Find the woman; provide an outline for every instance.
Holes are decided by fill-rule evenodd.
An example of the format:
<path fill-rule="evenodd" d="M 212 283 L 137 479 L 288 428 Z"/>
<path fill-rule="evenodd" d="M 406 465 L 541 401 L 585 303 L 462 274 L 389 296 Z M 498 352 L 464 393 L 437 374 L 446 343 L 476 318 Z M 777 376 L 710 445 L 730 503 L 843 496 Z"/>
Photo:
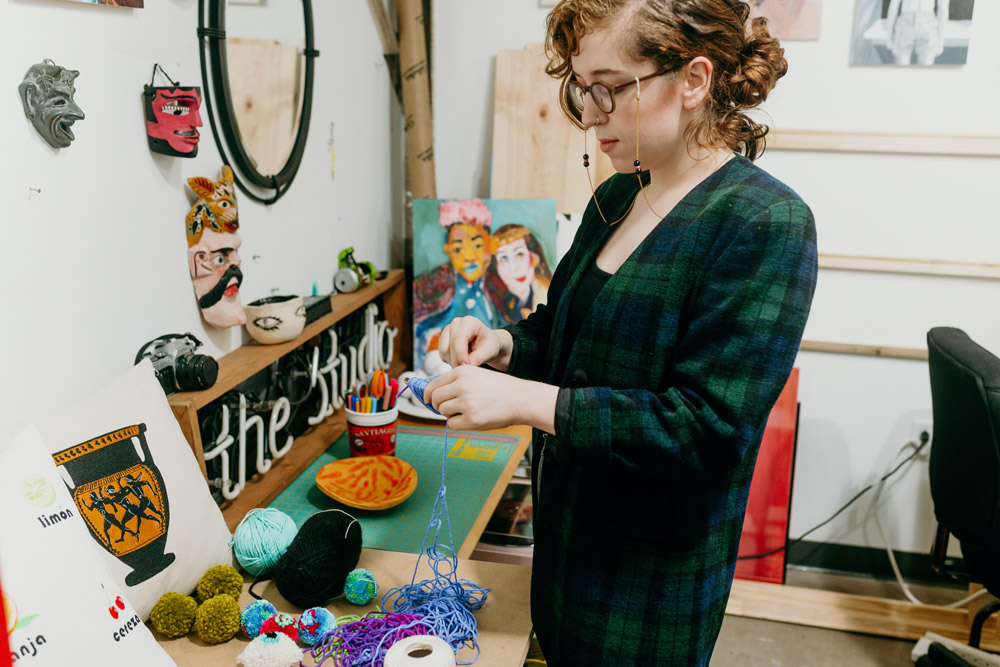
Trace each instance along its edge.
<path fill-rule="evenodd" d="M 454 369 L 430 382 L 424 394 L 456 429 L 488 429 L 521 422 L 533 425 L 534 547 L 531 605 L 536 634 L 549 665 L 707 665 L 720 628 L 732 580 L 750 480 L 766 419 L 792 368 L 814 290 L 816 274 L 815 228 L 811 211 L 792 190 L 752 164 L 766 131 L 743 113 L 762 102 L 786 68 L 782 49 L 742 0 L 561 0 L 547 18 L 548 73 L 563 80 L 564 107 L 574 121 L 591 129 L 618 172 L 597 189 L 573 244 L 553 275 L 547 302 L 519 324 L 495 331 L 470 318 L 455 319 L 443 331 L 438 349 Z"/>

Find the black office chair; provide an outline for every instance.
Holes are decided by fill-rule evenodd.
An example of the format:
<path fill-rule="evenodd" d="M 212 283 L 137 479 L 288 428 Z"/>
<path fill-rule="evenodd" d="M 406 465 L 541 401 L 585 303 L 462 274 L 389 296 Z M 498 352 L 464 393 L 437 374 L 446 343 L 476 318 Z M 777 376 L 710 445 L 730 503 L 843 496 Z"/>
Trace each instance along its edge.
<path fill-rule="evenodd" d="M 936 569 L 950 576 L 955 575 L 947 569 L 946 554 L 949 533 L 955 536 L 961 545 L 966 579 L 981 583 L 992 595 L 1000 597 L 1000 359 L 974 342 L 960 329 L 936 326 L 927 333 L 933 416 L 933 438 L 929 467 L 930 483 L 935 512 L 939 525 L 932 556 Z M 978 648 L 983 625 L 990 615 L 1000 610 L 1000 602 L 993 602 L 984 606 L 972 623 L 969 644 Z"/>

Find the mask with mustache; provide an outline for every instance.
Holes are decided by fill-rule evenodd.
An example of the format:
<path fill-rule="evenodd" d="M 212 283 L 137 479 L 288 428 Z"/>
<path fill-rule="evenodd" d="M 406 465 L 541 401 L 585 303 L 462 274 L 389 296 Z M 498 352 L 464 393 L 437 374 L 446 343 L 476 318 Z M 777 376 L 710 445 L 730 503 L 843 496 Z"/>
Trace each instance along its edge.
<path fill-rule="evenodd" d="M 189 268 L 195 293 L 205 321 L 214 327 L 221 328 L 245 324 L 246 318 L 239 294 L 243 276 L 240 268 L 241 260 L 238 252 L 241 242 L 238 232 L 239 223 L 231 169 L 224 166 L 222 177 L 216 182 L 200 177 L 188 179 L 188 184 L 199 197 L 189 213 L 186 222 Z"/>
<path fill-rule="evenodd" d="M 18 89 L 25 114 L 39 134 L 54 148 L 64 148 L 69 146 L 75 138 L 71 128 L 74 123 L 86 117 L 74 100 L 75 88 L 73 84 L 79 72 L 56 65 L 49 59 L 30 67 Z"/>

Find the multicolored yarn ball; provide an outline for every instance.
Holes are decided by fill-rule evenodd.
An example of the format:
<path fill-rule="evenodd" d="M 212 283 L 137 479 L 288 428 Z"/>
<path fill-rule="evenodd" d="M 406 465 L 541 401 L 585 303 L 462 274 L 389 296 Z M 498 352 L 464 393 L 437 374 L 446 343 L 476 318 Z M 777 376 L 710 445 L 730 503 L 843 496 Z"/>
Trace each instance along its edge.
<path fill-rule="evenodd" d="M 172 638 L 180 637 L 189 633 L 195 621 L 198 603 L 190 596 L 174 592 L 167 592 L 159 599 L 152 609 L 150 615 L 151 624 L 155 630 L 167 637 Z"/>
<path fill-rule="evenodd" d="M 262 621 L 261 627 L 261 635 L 275 632 L 284 634 L 294 641 L 298 641 L 299 637 L 299 631 L 296 618 L 289 614 L 280 612 Z"/>
<path fill-rule="evenodd" d="M 200 604 L 218 595 L 223 594 L 231 596 L 235 601 L 239 599 L 242 592 L 243 582 L 243 576 L 233 567 L 229 565 L 218 565 L 208 569 L 198 582 L 196 588 L 196 596 Z"/>
<path fill-rule="evenodd" d="M 240 630 L 240 608 L 235 598 L 227 594 L 219 594 L 207 600 L 199 606 L 196 613 L 195 628 L 199 637 L 207 644 L 218 644 L 229 640 Z"/>
<path fill-rule="evenodd" d="M 357 566 L 361 550 L 362 538 L 361 524 L 353 517 L 342 510 L 332 509 L 315 513 L 306 520 L 285 553 L 274 568 L 273 579 L 281 595 L 296 607 L 303 609 L 319 606 L 342 593 L 348 573 Z"/>
<path fill-rule="evenodd" d="M 259 636 L 249 643 L 236 659 L 237 664 L 246 667 L 297 667 L 303 659 L 303 654 L 295 642 L 282 633 L 267 633 Z"/>
<path fill-rule="evenodd" d="M 334 614 L 324 607 L 313 607 L 303 612 L 298 621 L 298 640 L 309 647 L 315 645 L 320 638 L 335 628 L 337 624 L 337 620 Z"/>
<path fill-rule="evenodd" d="M 374 574 L 366 568 L 359 568 L 352 571 L 348 574 L 345 582 L 344 593 L 347 600 L 355 605 L 364 606 L 374 600 L 378 593 L 379 589 L 377 581 Z"/>
<path fill-rule="evenodd" d="M 293 519 L 282 511 L 272 508 L 257 508 L 249 511 L 240 522 L 235 531 L 230 545 L 239 564 L 246 572 L 255 577 L 270 572 L 284 554 L 298 532 L 298 528 Z"/>
<path fill-rule="evenodd" d="M 261 626 L 263 622 L 277 613 L 277 609 L 272 603 L 265 599 L 260 599 L 250 603 L 241 611 L 240 620 L 241 629 L 247 637 L 252 639 L 261 634 Z"/>

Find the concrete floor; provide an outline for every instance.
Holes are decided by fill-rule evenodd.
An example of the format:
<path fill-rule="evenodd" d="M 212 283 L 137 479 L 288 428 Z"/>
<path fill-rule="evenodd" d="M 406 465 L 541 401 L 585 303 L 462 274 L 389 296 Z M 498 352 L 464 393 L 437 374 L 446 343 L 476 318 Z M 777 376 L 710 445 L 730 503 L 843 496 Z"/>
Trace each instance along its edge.
<path fill-rule="evenodd" d="M 726 615 L 711 663 L 712 667 L 904 667 L 913 665 L 910 655 L 916 642 L 745 618 Z M 896 581 L 789 569 L 786 574 L 786 584 L 904 600 L 904 597 Z M 910 585 L 911 590 L 918 599 L 929 603 L 946 604 L 964 598 L 968 591 L 954 587 Z"/>
<path fill-rule="evenodd" d="M 910 655 L 914 642 L 738 617 L 726 615 L 711 663 L 712 667 L 878 667 L 913 666 Z"/>
<path fill-rule="evenodd" d="M 902 640 L 726 615 L 710 667 L 904 667 L 913 665 L 910 655 L 915 641 Z M 905 599 L 896 581 L 829 573 L 788 569 L 785 582 L 790 585 L 899 599 Z M 965 597 L 965 589 L 951 587 L 911 585 L 911 590 L 920 600 L 934 604 L 947 604 Z M 542 658 L 534 644 L 528 658 Z"/>

